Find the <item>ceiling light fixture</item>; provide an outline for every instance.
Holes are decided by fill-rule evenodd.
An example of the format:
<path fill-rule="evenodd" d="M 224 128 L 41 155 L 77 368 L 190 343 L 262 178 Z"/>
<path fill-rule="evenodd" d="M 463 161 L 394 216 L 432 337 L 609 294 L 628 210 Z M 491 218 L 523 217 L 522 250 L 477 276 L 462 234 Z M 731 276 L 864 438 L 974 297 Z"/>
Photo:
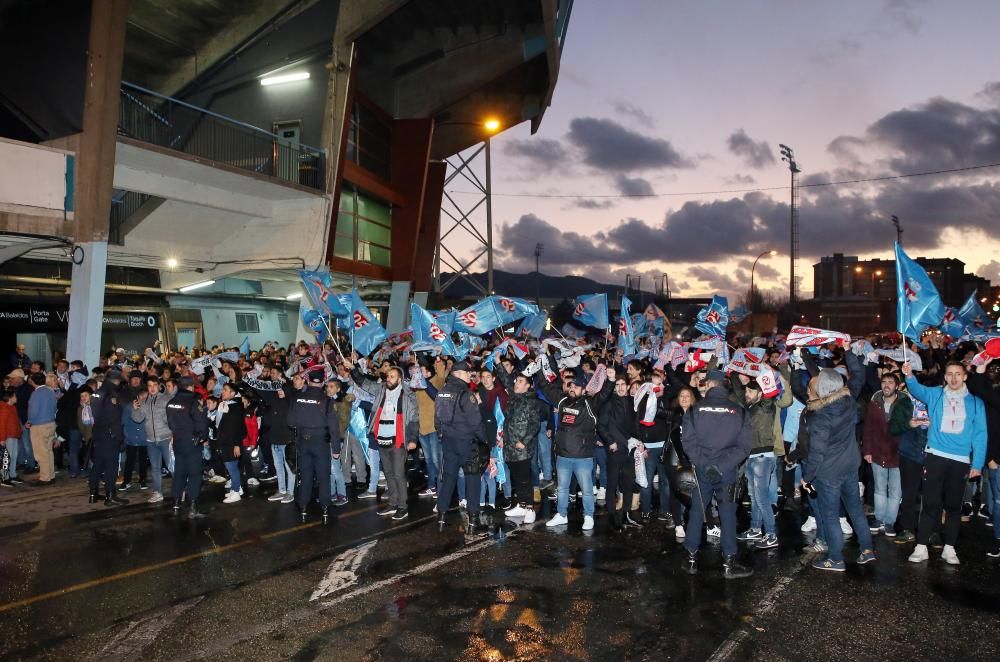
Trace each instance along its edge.
<path fill-rule="evenodd" d="M 301 299 L 302 295 L 301 291 L 298 293 L 294 293 L 289 295 L 284 298 L 289 301 Z"/>
<path fill-rule="evenodd" d="M 217 281 L 213 280 L 208 280 L 178 288 L 178 292 L 185 293 L 206 287 L 213 285 Z"/>
<path fill-rule="evenodd" d="M 295 72 L 293 73 L 283 74 L 271 76 L 267 76 L 260 79 L 260 84 L 263 86 L 269 86 L 304 80 L 310 79 L 310 72 Z"/>

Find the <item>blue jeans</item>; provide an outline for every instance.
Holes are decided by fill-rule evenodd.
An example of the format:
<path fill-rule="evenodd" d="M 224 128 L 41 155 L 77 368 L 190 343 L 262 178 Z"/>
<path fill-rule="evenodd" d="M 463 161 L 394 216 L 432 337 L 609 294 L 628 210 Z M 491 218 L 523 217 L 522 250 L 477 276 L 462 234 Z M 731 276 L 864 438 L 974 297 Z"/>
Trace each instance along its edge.
<path fill-rule="evenodd" d="M 535 452 L 533 456 L 533 475 L 537 478 L 540 471 L 544 481 L 552 481 L 552 442 L 546 433 L 548 426 L 548 421 L 542 421 L 541 425 L 537 438 L 537 442 Z"/>
<path fill-rule="evenodd" d="M 894 528 L 902 496 L 899 468 L 887 468 L 873 462 L 871 466 L 873 475 L 874 491 L 874 515 L 876 520 L 884 525 L 887 530 Z"/>
<path fill-rule="evenodd" d="M 420 444 L 423 449 L 427 470 L 427 486 L 436 490 L 440 479 L 441 470 L 442 450 L 439 438 L 435 431 L 425 435 L 419 435 L 419 440 Z"/>
<path fill-rule="evenodd" d="M 837 479 L 815 479 L 814 484 L 816 488 L 819 505 L 817 521 L 822 517 L 823 523 L 823 530 L 829 550 L 828 559 L 835 562 L 843 562 L 843 535 L 839 523 L 841 503 L 845 508 L 849 519 L 853 527 L 861 550 L 873 549 L 873 542 L 859 493 L 856 471 Z"/>
<path fill-rule="evenodd" d="M 233 461 L 228 461 L 224 463 L 228 473 L 229 473 L 231 482 L 231 490 L 235 492 L 240 492 L 242 489 L 240 481 L 240 474 L 239 463 L 238 459 Z"/>
<path fill-rule="evenodd" d="M 380 471 L 380 455 L 378 451 L 368 448 L 368 454 L 370 461 L 369 472 L 370 470 L 369 479 L 368 492 L 373 493 L 377 491 Z"/>
<path fill-rule="evenodd" d="M 601 445 L 595 445 L 595 451 L 594 484 L 606 488 L 608 479 L 607 458 L 607 450 L 605 446 Z"/>
<path fill-rule="evenodd" d="M 275 467 L 279 493 L 291 494 L 294 490 L 295 484 L 295 474 L 286 462 L 286 445 L 272 445 L 271 448 L 273 461 Z"/>
<path fill-rule="evenodd" d="M 152 487 L 153 491 L 162 494 L 162 478 L 163 480 L 162 468 L 165 458 L 170 471 L 173 467 L 172 454 L 169 440 L 159 441 L 147 440 L 147 451 L 152 470 Z"/>
<path fill-rule="evenodd" d="M 490 476 L 489 469 L 482 474 L 480 494 L 480 503 L 485 503 L 491 506 L 495 506 L 497 487 L 497 483 L 496 479 Z M 488 493 L 488 500 L 487 497 L 487 491 Z"/>
<path fill-rule="evenodd" d="M 30 429 L 24 426 L 20 440 L 20 457 L 21 463 L 24 467 L 29 468 L 33 467 L 37 462 L 33 450 L 30 438 Z"/>
<path fill-rule="evenodd" d="M 571 458 L 559 456 L 556 459 L 556 467 L 558 488 L 557 497 L 557 509 L 559 514 L 566 516 L 568 511 L 568 505 L 569 491 L 571 479 L 575 476 L 583 495 L 583 507 L 585 516 L 594 516 L 595 500 L 592 480 L 594 462 L 593 458 Z"/>
<path fill-rule="evenodd" d="M 643 514 L 650 513 L 652 509 L 653 484 L 655 475 L 659 475 L 658 493 L 659 497 L 659 513 L 670 513 L 670 486 L 666 464 L 660 460 L 662 450 L 662 446 L 648 448 L 648 454 L 644 461 L 648 486 L 640 489 L 640 509 Z"/>
<path fill-rule="evenodd" d="M 993 535 L 996 540 L 1000 540 L 1000 468 L 996 469 L 991 469 L 987 467 L 985 471 L 988 481 L 989 492 L 986 500 L 989 504 L 989 508 L 994 526 L 993 527 Z"/>
<path fill-rule="evenodd" d="M 70 477 L 77 477 L 80 473 L 80 452 L 82 444 L 82 433 L 79 429 L 68 430 L 67 437 L 67 449 L 69 464 L 69 471 Z"/>
<path fill-rule="evenodd" d="M 774 513 L 771 506 L 770 489 L 774 481 L 774 474 L 776 459 L 773 455 L 762 455 L 748 458 L 746 465 L 746 474 L 751 501 L 751 529 L 762 530 L 769 535 L 776 534 Z"/>
<path fill-rule="evenodd" d="M 346 484 L 343 473 L 340 459 L 336 459 L 331 456 L 331 475 L 330 479 L 331 493 L 334 497 L 339 495 L 346 496 L 347 492 L 346 488 Z"/>

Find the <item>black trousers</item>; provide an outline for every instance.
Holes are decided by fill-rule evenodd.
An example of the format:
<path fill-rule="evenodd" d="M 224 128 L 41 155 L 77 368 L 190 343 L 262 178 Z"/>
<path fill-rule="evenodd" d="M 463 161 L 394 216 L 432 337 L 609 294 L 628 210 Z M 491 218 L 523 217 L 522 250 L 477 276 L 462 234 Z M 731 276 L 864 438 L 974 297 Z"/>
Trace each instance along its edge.
<path fill-rule="evenodd" d="M 202 446 L 191 441 L 183 441 L 175 440 L 173 446 L 175 462 L 172 487 L 174 501 L 180 500 L 185 492 L 190 503 L 194 503 L 199 498 L 202 479 Z"/>
<path fill-rule="evenodd" d="M 146 483 L 146 470 L 148 462 L 148 452 L 146 446 L 135 446 L 127 445 L 125 449 L 126 457 L 123 472 L 123 484 L 128 485 L 131 481 L 132 472 L 137 469 L 138 476 L 141 483 Z M 135 465 L 138 461 L 138 467 Z"/>
<path fill-rule="evenodd" d="M 392 447 L 379 447 L 381 470 L 386 477 L 387 495 L 391 507 L 404 510 L 407 508 L 408 494 L 406 475 L 406 469 L 407 451 L 405 447 L 398 448 Z"/>
<path fill-rule="evenodd" d="M 315 437 L 307 440 L 300 438 L 298 442 L 298 456 L 301 484 L 297 497 L 297 502 L 301 510 L 305 511 L 312 497 L 314 479 L 318 483 L 319 501 L 324 511 L 329 507 L 331 500 L 331 453 L 330 446 L 322 437 Z"/>
<path fill-rule="evenodd" d="M 959 535 L 961 511 L 970 464 L 956 461 L 927 453 L 925 458 L 922 488 L 923 503 L 917 535 L 918 544 L 927 544 L 931 533 L 935 531 L 940 521 L 942 508 L 945 512 L 944 535 L 945 545 L 955 545 Z"/>
<path fill-rule="evenodd" d="M 627 451 L 620 448 L 615 452 L 608 452 L 607 459 L 608 477 L 605 501 L 607 510 L 613 514 L 616 510 L 616 494 L 620 490 L 623 498 L 622 505 L 623 512 L 630 512 L 635 484 L 635 471 L 634 456 Z"/>
<path fill-rule="evenodd" d="M 118 462 L 118 456 L 120 445 L 118 441 L 108 438 L 104 439 L 94 438 L 93 443 L 92 457 L 93 461 L 89 475 L 89 485 L 91 494 L 97 494 L 100 482 L 104 481 L 106 493 L 110 495 L 114 491 L 117 478 Z"/>
<path fill-rule="evenodd" d="M 923 477 L 923 465 L 919 463 L 900 456 L 900 466 L 901 500 L 896 523 L 898 532 L 906 531 L 915 532 L 917 528 L 919 507 L 920 490 Z"/>
<path fill-rule="evenodd" d="M 523 460 L 510 462 L 506 463 L 509 471 L 512 487 L 512 502 L 527 507 L 533 507 L 534 499 L 531 470 L 531 458 Z"/>
<path fill-rule="evenodd" d="M 447 511 L 451 506 L 452 499 L 457 487 L 458 470 L 470 459 L 473 452 L 473 444 L 459 445 L 443 442 L 443 475 L 442 482 L 439 486 L 437 503 L 439 520 L 443 520 Z M 479 514 L 479 502 L 482 476 L 482 472 L 464 472 L 464 480 L 466 488 L 467 512 L 471 518 Z"/>

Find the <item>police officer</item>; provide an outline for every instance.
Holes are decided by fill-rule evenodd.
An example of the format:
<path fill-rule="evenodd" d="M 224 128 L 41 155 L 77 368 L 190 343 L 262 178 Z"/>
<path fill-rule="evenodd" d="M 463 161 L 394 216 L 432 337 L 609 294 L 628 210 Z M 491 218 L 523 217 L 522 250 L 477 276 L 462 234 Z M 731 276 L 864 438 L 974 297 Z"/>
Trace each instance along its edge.
<path fill-rule="evenodd" d="M 205 516 L 197 511 L 197 500 L 200 493 L 202 478 L 203 445 L 208 441 L 208 418 L 204 403 L 194 392 L 194 379 L 189 376 L 183 376 L 178 379 L 178 390 L 166 406 L 167 423 L 171 433 L 175 464 L 173 483 L 174 512 L 179 514 L 185 490 L 189 501 L 189 517 L 194 520 Z"/>
<path fill-rule="evenodd" d="M 301 511 L 302 521 L 306 521 L 308 504 L 312 498 L 313 480 L 318 481 L 319 499 L 322 510 L 323 523 L 327 523 L 328 511 L 331 500 L 330 484 L 331 480 L 331 450 L 335 460 L 339 459 L 341 450 L 341 432 L 333 401 L 326 394 L 324 388 L 324 375 L 321 369 L 309 373 L 306 389 L 295 394 L 289 406 L 288 426 L 296 431 L 296 440 L 301 483 L 297 500 Z"/>
<path fill-rule="evenodd" d="M 122 374 L 119 370 L 112 369 L 108 373 L 105 382 L 92 396 L 92 412 L 94 421 L 92 431 L 92 450 L 93 464 L 90 471 L 89 480 L 90 494 L 89 503 L 95 503 L 98 498 L 99 484 L 103 480 L 105 487 L 105 506 L 116 504 L 127 504 L 128 500 L 117 496 L 116 483 L 118 467 L 118 457 L 124 443 L 123 424 L 123 409 L 120 390 Z"/>
<path fill-rule="evenodd" d="M 686 534 L 685 548 L 688 555 L 681 567 L 689 574 L 697 574 L 697 553 L 701 543 L 703 522 L 706 508 L 714 497 L 717 501 L 721 524 L 721 545 L 723 557 L 723 576 L 727 579 L 743 578 L 753 574 L 753 570 L 737 562 L 737 528 L 735 494 L 739 466 L 748 458 L 752 444 L 752 423 L 742 407 L 733 401 L 726 386 L 727 379 L 724 372 L 714 369 L 707 372 L 708 391 L 704 399 L 689 408 L 683 419 L 682 428 L 684 449 L 694 466 L 700 498 L 693 496 Z"/>
<path fill-rule="evenodd" d="M 458 361 L 453 366 L 444 385 L 435 398 L 435 426 L 441 438 L 443 453 L 443 476 L 438 495 L 437 506 L 439 530 L 443 531 L 446 525 L 446 513 L 451 504 L 451 500 L 456 488 L 459 468 L 475 462 L 483 434 L 483 423 L 480 408 L 469 388 L 472 367 L 465 361 Z M 465 532 L 473 534 L 479 511 L 482 468 L 477 471 L 465 471 L 466 496 L 469 521 Z"/>

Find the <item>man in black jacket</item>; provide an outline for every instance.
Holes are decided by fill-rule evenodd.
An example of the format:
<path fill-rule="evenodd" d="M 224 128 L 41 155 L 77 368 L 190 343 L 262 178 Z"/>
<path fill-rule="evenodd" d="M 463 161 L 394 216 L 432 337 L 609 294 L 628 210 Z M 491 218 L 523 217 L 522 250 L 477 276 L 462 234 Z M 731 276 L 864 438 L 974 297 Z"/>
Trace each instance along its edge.
<path fill-rule="evenodd" d="M 529 377 L 519 373 L 514 379 L 512 387 L 513 393 L 509 398 L 505 418 L 502 438 L 499 442 L 502 446 L 505 461 L 510 473 L 513 490 L 513 503 L 518 504 L 506 513 L 508 517 L 523 517 L 523 524 L 532 524 L 535 520 L 533 489 L 531 478 L 531 461 L 540 425 L 538 402 Z"/>
<path fill-rule="evenodd" d="M 465 361 L 458 361 L 453 366 L 444 385 L 435 398 L 435 426 L 441 438 L 443 453 L 443 476 L 438 493 L 437 506 L 439 530 L 444 530 L 446 523 L 446 515 L 456 488 L 459 467 L 464 467 L 466 494 L 469 522 L 466 529 L 469 534 L 474 531 L 479 511 L 479 501 L 483 460 L 479 446 L 483 444 L 483 423 L 479 405 L 469 389 L 472 367 Z M 470 463 L 478 465 L 473 468 Z"/>
<path fill-rule="evenodd" d="M 615 382 L 613 393 L 601 409 L 598 416 L 598 432 L 607 449 L 608 457 L 607 464 L 608 470 L 606 499 L 607 507 L 612 514 L 615 528 L 620 529 L 624 526 L 635 528 L 642 528 L 630 512 L 635 481 L 635 459 L 628 442 L 635 439 L 635 416 L 633 399 L 629 394 L 628 380 L 623 376 L 619 376 Z M 620 490 L 622 494 L 622 510 L 616 508 L 616 494 Z"/>
<path fill-rule="evenodd" d="M 322 510 L 323 523 L 327 523 L 328 511 L 331 500 L 331 450 L 334 459 L 339 459 L 341 448 L 341 432 L 334 405 L 323 389 L 324 373 L 318 369 L 309 373 L 307 388 L 293 397 L 289 406 L 287 424 L 295 430 L 300 474 L 302 480 L 297 500 L 300 508 L 302 521 L 306 521 L 308 505 L 312 498 L 313 480 L 318 481 L 319 500 Z"/>
<path fill-rule="evenodd" d="M 124 411 L 119 389 L 122 376 L 119 371 L 113 370 L 108 373 L 106 381 L 92 396 L 93 427 L 92 432 L 92 446 L 93 464 L 89 475 L 90 503 L 97 502 L 100 481 L 105 483 L 105 505 L 110 506 L 115 503 L 127 504 L 128 500 L 117 497 L 116 484 L 119 452 L 124 442 L 122 419 Z"/>
<path fill-rule="evenodd" d="M 742 407 L 734 403 L 726 386 L 726 376 L 722 371 L 713 369 L 707 373 L 707 396 L 689 409 L 682 420 L 684 449 L 694 466 L 699 486 L 700 499 L 694 498 L 690 511 L 685 543 L 688 556 L 682 568 L 690 574 L 697 574 L 697 553 L 701 543 L 705 509 L 713 497 L 717 500 L 721 524 L 721 545 L 723 557 L 724 577 L 728 579 L 749 577 L 753 570 L 736 562 L 737 532 L 735 489 L 738 478 L 738 468 L 748 457 L 752 443 L 751 421 Z"/>
<path fill-rule="evenodd" d="M 172 488 L 175 513 L 179 511 L 185 490 L 189 501 L 189 518 L 194 519 L 204 517 L 197 509 L 197 500 L 200 493 L 202 478 L 202 449 L 208 438 L 208 419 L 204 404 L 193 391 L 194 381 L 189 375 L 178 379 L 178 390 L 166 407 L 167 423 L 172 436 L 172 443 L 175 462 Z"/>

